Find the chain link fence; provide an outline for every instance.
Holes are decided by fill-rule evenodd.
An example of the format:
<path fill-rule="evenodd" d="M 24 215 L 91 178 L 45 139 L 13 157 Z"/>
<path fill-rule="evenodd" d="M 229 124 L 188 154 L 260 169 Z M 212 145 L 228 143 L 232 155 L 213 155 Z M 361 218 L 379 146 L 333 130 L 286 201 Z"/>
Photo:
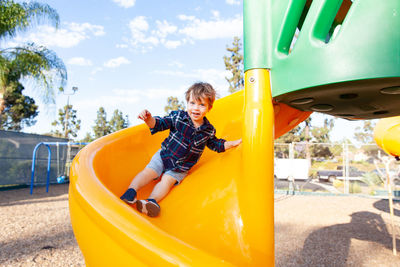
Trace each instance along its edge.
<path fill-rule="evenodd" d="M 0 187 L 19 186 L 29 185 L 31 181 L 32 156 L 35 146 L 41 142 L 69 142 L 64 138 L 59 138 L 41 135 L 0 130 Z M 64 175 L 67 170 L 69 161 L 73 158 L 78 151 L 80 147 L 74 147 L 50 145 L 51 152 L 50 179 L 50 183 L 56 183 L 59 176 Z M 35 185 L 41 185 L 46 184 L 47 173 L 48 153 L 46 146 L 40 146 L 36 154 L 35 178 L 34 176 Z"/>
<path fill-rule="evenodd" d="M 340 194 L 359 194 L 377 196 L 387 196 L 388 181 L 390 182 L 395 197 L 400 197 L 400 164 L 393 159 L 388 157 L 376 144 L 357 146 L 345 143 L 302 143 L 275 143 L 274 153 L 275 157 L 275 189 L 306 192 L 318 192 Z M 40 135 L 0 130 L 0 187 L 22 185 L 29 185 L 31 180 L 32 154 L 36 145 L 41 142 L 67 142 L 67 139 Z M 68 170 L 68 164 L 82 146 L 60 146 L 50 145 L 52 155 L 50 169 L 50 183 L 56 183 L 59 175 L 65 175 Z M 34 182 L 36 186 L 46 184 L 48 152 L 46 146 L 42 146 L 37 150 Z"/>
<path fill-rule="evenodd" d="M 400 197 L 400 164 L 392 157 L 390 157 L 375 144 L 370 144 L 358 146 L 346 143 L 308 143 L 304 142 L 298 143 L 275 143 L 275 189 L 280 190 L 311 192 L 319 192 L 339 194 L 358 194 L 374 196 L 387 196 L 388 181 L 390 183 L 395 197 Z M 385 163 L 389 163 L 386 168 Z"/>

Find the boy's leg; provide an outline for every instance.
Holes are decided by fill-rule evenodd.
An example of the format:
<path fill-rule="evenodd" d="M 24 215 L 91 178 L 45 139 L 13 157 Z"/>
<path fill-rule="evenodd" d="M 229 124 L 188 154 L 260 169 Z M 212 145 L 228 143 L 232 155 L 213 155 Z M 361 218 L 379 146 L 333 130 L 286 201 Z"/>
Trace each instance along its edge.
<path fill-rule="evenodd" d="M 156 171 L 150 168 L 145 168 L 145 169 L 135 176 L 125 193 L 120 197 L 120 199 L 128 203 L 132 204 L 136 202 L 136 198 L 137 192 L 139 189 L 146 185 L 153 180 L 153 179 L 158 177 L 159 175 Z"/>
<path fill-rule="evenodd" d="M 146 167 L 146 168 L 136 175 L 129 186 L 129 188 L 132 188 L 136 190 L 137 191 L 152 181 L 160 175 L 154 170 Z"/>
<path fill-rule="evenodd" d="M 137 209 L 141 212 L 146 214 L 151 217 L 153 217 L 158 216 L 158 215 L 160 211 L 160 207 L 157 202 L 161 200 L 167 195 L 171 188 L 177 181 L 176 179 L 171 176 L 167 174 L 164 174 L 161 179 L 161 181 L 157 183 L 153 190 L 148 199 L 144 200 L 138 200 L 137 205 Z"/>
<path fill-rule="evenodd" d="M 153 199 L 157 201 L 158 202 L 162 200 L 168 193 L 177 181 L 176 179 L 171 176 L 167 174 L 164 174 L 161 179 L 155 186 L 152 192 L 149 197 L 149 199 Z"/>

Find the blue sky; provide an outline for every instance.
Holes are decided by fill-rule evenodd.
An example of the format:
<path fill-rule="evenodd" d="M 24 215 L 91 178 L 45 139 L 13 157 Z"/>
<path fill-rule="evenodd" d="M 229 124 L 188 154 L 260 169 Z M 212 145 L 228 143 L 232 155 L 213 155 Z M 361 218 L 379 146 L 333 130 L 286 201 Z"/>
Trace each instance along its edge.
<path fill-rule="evenodd" d="M 184 101 L 183 92 L 195 81 L 207 81 L 214 86 L 221 97 L 228 95 L 228 84 L 224 78 L 230 75 L 225 69 L 223 56 L 227 55 L 226 46 L 231 45 L 234 36 L 242 37 L 242 0 L 175 0 L 171 1 L 159 0 L 48 0 L 39 2 L 47 3 L 58 11 L 61 21 L 58 31 L 47 25 L 40 25 L 12 40 L 9 45 L 29 41 L 44 45 L 56 52 L 66 65 L 68 70 L 68 79 L 67 92 L 72 92 L 71 88 L 75 86 L 79 88 L 75 95 L 70 97 L 70 101 L 82 122 L 78 138 L 83 138 L 87 131 L 91 133 L 99 106 L 104 107 L 110 120 L 114 110 L 119 108 L 129 119 L 132 126 L 142 122 L 135 118 L 139 112 L 145 108 L 149 109 L 153 115 L 165 115 L 164 108 L 168 96 L 175 96 Z M 56 105 L 45 107 L 33 90 L 26 86 L 26 93 L 33 96 L 40 107 L 36 125 L 25 129 L 26 132 L 42 133 L 52 131 L 51 122 L 56 119 L 57 110 L 67 104 L 67 95 L 57 94 Z M 360 124 L 339 119 L 336 123 L 333 140 L 337 140 L 346 137 L 351 138 L 353 134 L 350 130 Z M 321 115 L 312 120 L 317 124 L 322 122 Z"/>

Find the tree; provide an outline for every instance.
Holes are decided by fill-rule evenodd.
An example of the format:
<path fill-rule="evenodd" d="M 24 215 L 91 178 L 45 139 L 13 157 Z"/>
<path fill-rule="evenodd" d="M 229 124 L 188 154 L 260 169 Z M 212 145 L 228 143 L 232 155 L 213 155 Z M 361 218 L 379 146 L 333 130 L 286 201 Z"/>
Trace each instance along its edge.
<path fill-rule="evenodd" d="M 363 123 L 363 127 L 361 128 L 360 126 L 356 127 L 354 135 L 355 140 L 356 140 L 362 143 L 361 149 L 369 156 L 373 158 L 378 159 L 379 152 L 384 153 L 382 149 L 374 145 L 372 147 L 371 144 L 374 144 L 374 140 L 373 133 L 376 123 L 373 121 L 369 120 L 365 120 Z"/>
<path fill-rule="evenodd" d="M 19 46 L 19 47 L 0 49 L 0 115 L 5 109 L 5 104 L 4 95 L 10 86 L 14 86 L 25 78 L 32 78 L 41 90 L 39 91 L 45 103 L 54 103 L 54 95 L 53 86 L 56 84 L 61 87 L 65 85 L 67 78 L 67 71 L 65 66 L 61 59 L 52 51 L 42 46 L 38 46 L 33 43 Z M 0 39 L 5 39 L 15 37 L 16 33 L 25 31 L 36 24 L 46 21 L 57 27 L 59 23 L 59 17 L 57 12 L 48 5 L 36 2 L 22 3 L 16 3 L 11 0 L 0 0 Z"/>
<path fill-rule="evenodd" d="M 114 132 L 128 127 L 129 125 L 129 120 L 127 115 L 124 119 L 124 117 L 122 112 L 118 110 L 119 109 L 114 110 L 113 115 L 110 121 L 107 121 L 107 115 L 105 109 L 101 106 L 97 112 L 97 117 L 95 121 L 95 125 L 92 127 L 94 132 L 94 139 L 96 139 Z M 85 139 L 89 140 L 93 140 L 89 132 L 85 138 Z"/>
<path fill-rule="evenodd" d="M 177 97 L 170 96 L 167 100 L 167 105 L 164 109 L 167 114 L 168 114 L 172 111 L 181 110 L 185 109 L 185 105 L 183 101 L 181 102 L 179 101 Z"/>
<path fill-rule="evenodd" d="M 56 10 L 55 10 L 48 5 L 39 3 L 34 1 L 27 3 L 16 3 L 11 0 L 0 0 L 0 38 L 6 38 L 15 37 L 16 33 L 25 31 L 31 27 L 34 22 L 42 22 L 43 20 L 47 20 L 57 28 L 59 24 L 59 16 Z"/>
<path fill-rule="evenodd" d="M 333 155 L 329 147 L 325 145 L 315 144 L 309 150 L 309 142 L 320 143 L 330 143 L 330 133 L 334 126 L 334 118 L 330 119 L 326 118 L 322 127 L 317 127 L 312 125 L 312 117 L 309 118 L 276 140 L 276 143 L 280 143 L 305 142 L 304 156 L 307 158 L 314 157 L 330 157 Z M 282 154 L 288 154 L 288 147 L 284 148 L 277 148 L 278 152 Z"/>
<path fill-rule="evenodd" d="M 85 143 L 89 143 L 93 141 L 94 139 L 90 133 L 88 131 L 85 136 L 80 142 Z"/>
<path fill-rule="evenodd" d="M 225 77 L 229 84 L 229 92 L 232 93 L 240 90 L 244 88 L 243 62 L 243 55 L 240 53 L 242 45 L 240 42 L 240 38 L 234 36 L 234 40 L 231 47 L 227 47 L 226 49 L 231 55 L 223 57 L 226 69 L 232 73 L 232 77 L 229 78 Z"/>
<path fill-rule="evenodd" d="M 94 136 L 95 139 L 99 138 L 108 134 L 111 133 L 111 130 L 107 120 L 107 115 L 105 109 L 102 107 L 101 106 L 97 112 L 97 117 L 95 121 L 95 126 L 93 126 Z"/>
<path fill-rule="evenodd" d="M 57 121 L 52 122 L 52 125 L 58 127 L 54 132 L 52 130 L 52 134 L 58 137 L 70 138 L 70 136 L 75 137 L 77 137 L 77 133 L 80 129 L 81 120 L 77 118 L 77 114 L 76 116 L 77 111 L 73 109 L 72 110 L 73 105 L 66 105 L 62 108 L 64 109 L 59 109 L 58 116 L 59 116 Z M 66 116 L 67 112 L 69 114 L 67 119 Z"/>
<path fill-rule="evenodd" d="M 129 121 L 128 116 L 125 116 L 125 119 L 122 112 L 117 109 L 115 109 L 112 117 L 109 122 L 110 132 L 115 132 L 125 128 L 129 127 Z"/>
<path fill-rule="evenodd" d="M 323 127 L 313 127 L 311 130 L 312 135 L 316 143 L 330 143 L 330 133 L 334 126 L 334 120 L 333 118 L 327 119 L 329 118 L 325 118 Z M 321 157 L 328 158 L 333 156 L 333 154 L 331 151 L 329 146 L 316 144 L 318 145 L 313 145 L 311 151 L 313 157 Z"/>
<path fill-rule="evenodd" d="M 330 133 L 334 126 L 334 120 L 333 118 L 327 119 L 329 118 L 325 118 L 324 121 L 324 123 L 322 127 L 313 127 L 311 131 L 312 135 L 314 138 L 316 142 L 323 143 L 329 143 L 330 141 Z"/>
<path fill-rule="evenodd" d="M 20 131 L 25 126 L 31 126 L 36 122 L 33 117 L 36 117 L 38 113 L 38 107 L 35 103 L 34 99 L 28 96 L 23 95 L 22 92 L 24 88 L 20 83 L 16 83 L 15 86 L 11 86 L 7 87 L 3 97 L 4 99 L 4 108 L 3 113 L 0 114 L 0 130 L 7 130 Z"/>
<path fill-rule="evenodd" d="M 363 127 L 361 128 L 360 126 L 356 127 L 354 135 L 355 140 L 356 140 L 364 144 L 369 144 L 374 142 L 373 134 L 374 126 L 375 128 L 375 124 L 374 122 L 369 120 L 365 120 L 363 123 Z"/>

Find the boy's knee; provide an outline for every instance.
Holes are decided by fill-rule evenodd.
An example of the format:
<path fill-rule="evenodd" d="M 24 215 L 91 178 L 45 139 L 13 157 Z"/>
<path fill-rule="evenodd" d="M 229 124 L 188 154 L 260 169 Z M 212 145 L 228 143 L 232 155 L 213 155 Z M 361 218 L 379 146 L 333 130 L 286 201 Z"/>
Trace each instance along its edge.
<path fill-rule="evenodd" d="M 152 176 L 150 177 L 157 178 L 158 176 L 158 175 L 156 171 L 150 168 L 146 168 L 141 172 L 147 176 Z"/>
<path fill-rule="evenodd" d="M 171 185 L 174 185 L 175 184 L 177 180 L 171 176 L 169 175 L 163 175 L 161 179 L 161 182 Z"/>

